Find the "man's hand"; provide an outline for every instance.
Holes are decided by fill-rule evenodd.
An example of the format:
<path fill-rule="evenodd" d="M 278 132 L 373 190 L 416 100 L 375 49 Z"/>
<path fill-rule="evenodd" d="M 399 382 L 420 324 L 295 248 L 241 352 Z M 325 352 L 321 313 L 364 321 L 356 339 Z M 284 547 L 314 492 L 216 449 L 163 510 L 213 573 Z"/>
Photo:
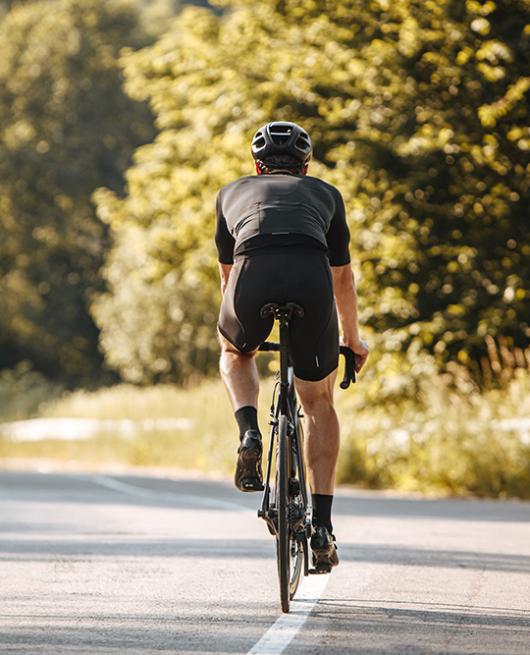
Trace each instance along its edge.
<path fill-rule="evenodd" d="M 368 345 L 366 341 L 362 339 L 355 340 L 348 342 L 341 338 L 341 345 L 345 346 L 352 350 L 356 356 L 356 363 L 355 368 L 356 372 L 360 371 L 364 365 L 368 357 L 369 353 L 369 349 Z"/>

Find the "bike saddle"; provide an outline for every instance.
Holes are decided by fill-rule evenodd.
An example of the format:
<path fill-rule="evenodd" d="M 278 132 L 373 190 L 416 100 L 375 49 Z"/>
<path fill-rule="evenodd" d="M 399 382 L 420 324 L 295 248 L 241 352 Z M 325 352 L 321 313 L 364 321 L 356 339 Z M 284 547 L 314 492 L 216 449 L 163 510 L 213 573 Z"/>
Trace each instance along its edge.
<path fill-rule="evenodd" d="M 299 305 L 293 302 L 289 302 L 284 304 L 274 303 L 271 302 L 264 305 L 260 311 L 260 317 L 265 318 L 272 316 L 277 319 L 285 319 L 289 320 L 294 316 L 298 318 L 303 318 L 304 314 L 304 309 Z"/>

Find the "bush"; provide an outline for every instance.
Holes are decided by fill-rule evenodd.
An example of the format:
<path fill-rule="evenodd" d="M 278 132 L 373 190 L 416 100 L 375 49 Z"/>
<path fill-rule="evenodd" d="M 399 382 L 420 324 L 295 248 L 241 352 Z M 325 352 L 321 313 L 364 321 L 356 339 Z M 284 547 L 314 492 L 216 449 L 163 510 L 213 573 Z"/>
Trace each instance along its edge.
<path fill-rule="evenodd" d="M 13 369 L 0 370 L 0 420 L 6 421 L 24 419 L 38 414 L 39 410 L 43 404 L 59 397 L 64 390 L 61 386 L 51 382 L 38 372 L 34 371 L 28 362 L 21 362 Z"/>
<path fill-rule="evenodd" d="M 374 488 L 391 488 L 440 494 L 530 498 L 530 438 L 512 419 L 530 416 L 530 376 L 526 370 L 518 369 L 504 389 L 494 389 L 481 393 L 476 388 L 464 393 L 455 386 L 459 382 L 444 376 L 428 376 L 419 381 L 419 392 L 416 399 L 393 400 L 378 406 L 355 407 L 350 397 L 338 398 L 343 430 L 343 444 L 338 472 L 338 481 Z"/>

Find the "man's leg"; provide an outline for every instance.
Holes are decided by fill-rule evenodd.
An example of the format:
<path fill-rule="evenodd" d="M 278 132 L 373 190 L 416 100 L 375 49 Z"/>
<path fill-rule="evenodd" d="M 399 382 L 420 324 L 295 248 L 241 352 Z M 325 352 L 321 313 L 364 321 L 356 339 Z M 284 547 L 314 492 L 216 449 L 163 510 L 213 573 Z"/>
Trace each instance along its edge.
<path fill-rule="evenodd" d="M 310 540 L 313 553 L 313 563 L 318 572 L 329 572 L 333 566 L 337 566 L 339 562 L 336 546 L 333 535 L 333 528 L 331 518 L 335 476 L 335 470 L 339 449 L 340 437 L 338 420 L 333 403 L 333 390 L 337 372 L 336 370 L 319 382 L 306 381 L 295 378 L 295 385 L 305 414 L 306 460 L 313 501 L 313 521 L 315 532 Z"/>
<path fill-rule="evenodd" d="M 296 388 L 304 411 L 305 418 L 306 461 L 311 489 L 314 494 L 332 495 L 334 490 L 335 470 L 339 449 L 340 439 L 338 418 L 333 403 L 333 393 L 337 370 L 320 381 L 314 382 L 295 379 Z"/>
<path fill-rule="evenodd" d="M 259 379 L 255 359 L 255 351 L 250 353 L 243 353 L 236 349 L 229 341 L 219 334 L 221 346 L 220 371 L 232 405 L 239 428 L 241 442 L 238 451 L 238 458 L 235 476 L 235 484 L 242 491 L 258 491 L 263 489 L 261 465 L 262 449 L 261 439 L 257 419 L 257 404 L 259 389 Z"/>
<path fill-rule="evenodd" d="M 219 333 L 219 338 L 221 346 L 220 368 L 221 376 L 228 393 L 234 412 L 245 406 L 257 407 L 257 403 L 259 390 L 259 380 L 257 368 L 255 361 L 255 351 L 251 353 L 242 353 Z"/>

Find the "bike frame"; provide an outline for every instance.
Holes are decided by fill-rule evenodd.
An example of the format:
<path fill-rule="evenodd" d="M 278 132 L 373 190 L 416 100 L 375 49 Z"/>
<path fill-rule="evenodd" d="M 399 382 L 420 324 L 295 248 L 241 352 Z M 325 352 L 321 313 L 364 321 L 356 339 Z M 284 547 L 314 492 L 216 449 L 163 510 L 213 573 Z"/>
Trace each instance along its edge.
<path fill-rule="evenodd" d="M 282 307 L 274 306 L 270 311 L 279 322 L 280 334 L 280 344 L 264 343 L 261 350 L 275 350 L 280 352 L 280 378 L 275 387 L 271 409 L 271 429 L 263 498 L 258 516 L 266 520 L 270 533 L 278 537 L 278 497 L 271 503 L 271 485 L 272 463 L 280 445 L 280 415 L 287 419 L 286 447 L 289 479 L 297 482 L 300 501 L 298 506 L 299 527 L 293 534 L 293 538 L 300 544 L 303 552 L 303 574 L 308 575 L 309 568 L 307 539 L 311 536 L 311 520 L 312 508 L 307 487 L 303 454 L 303 443 L 301 418 L 294 386 L 294 374 L 289 355 L 289 322 L 293 316 L 303 317 L 303 310 L 296 305 L 290 304 Z"/>
<path fill-rule="evenodd" d="M 288 418 L 290 427 L 288 436 L 290 452 L 294 455 L 291 465 L 292 470 L 296 466 L 304 508 L 305 515 L 304 522 L 309 537 L 312 508 L 307 488 L 303 455 L 303 446 L 300 442 L 301 425 L 297 423 L 302 416 L 299 411 L 293 380 L 294 374 L 289 355 L 289 322 L 295 310 L 281 311 L 274 310 L 274 316 L 279 320 L 279 344 L 264 343 L 259 350 L 275 350 L 280 352 L 280 378 L 274 393 L 271 408 L 271 427 L 264 493 L 261 508 L 258 512 L 258 516 L 266 520 L 272 534 L 276 534 L 275 517 L 271 514 L 270 499 L 271 486 L 270 481 L 275 448 L 277 444 L 279 417 L 281 413 Z M 307 576 L 307 560 L 305 567 Z"/>

